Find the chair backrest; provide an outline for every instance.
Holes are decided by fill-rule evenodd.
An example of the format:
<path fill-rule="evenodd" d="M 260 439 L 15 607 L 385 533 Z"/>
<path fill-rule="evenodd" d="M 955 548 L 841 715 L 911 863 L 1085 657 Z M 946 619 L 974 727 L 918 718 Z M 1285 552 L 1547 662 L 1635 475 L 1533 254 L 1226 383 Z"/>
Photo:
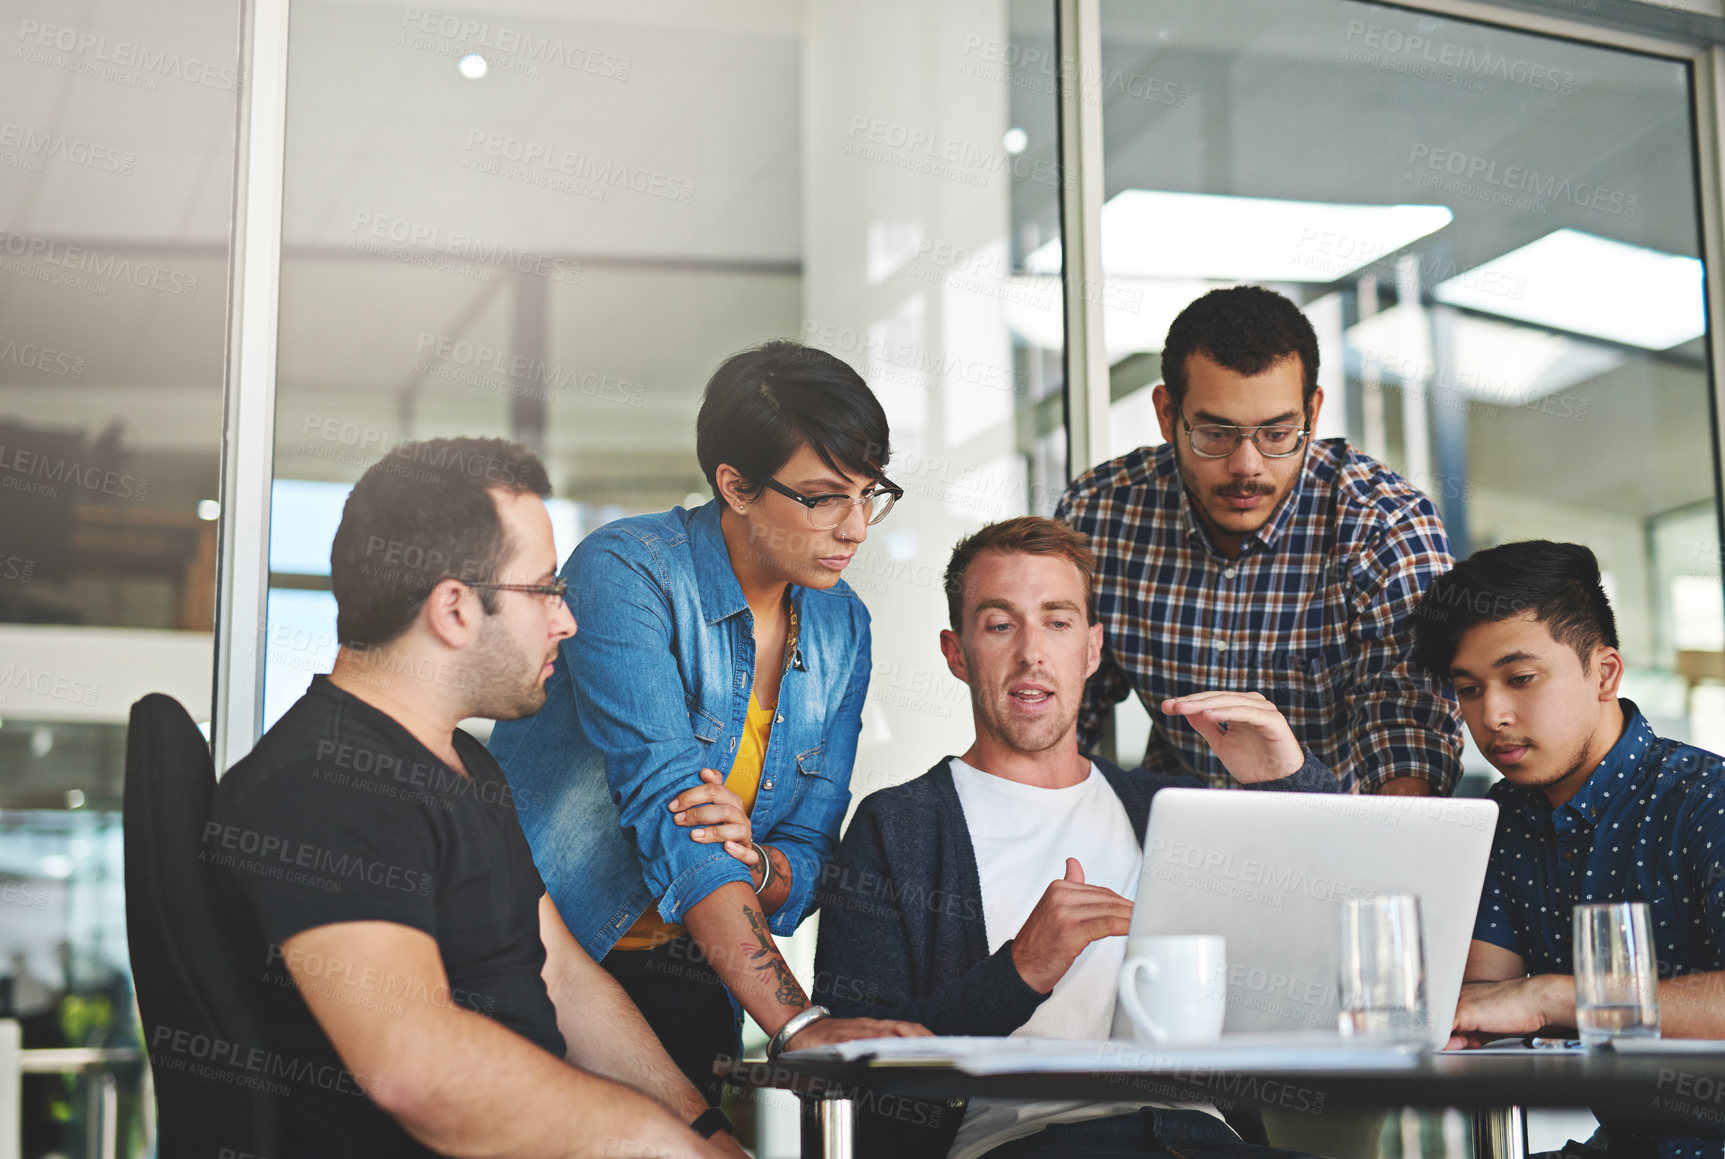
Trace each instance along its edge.
<path fill-rule="evenodd" d="M 158 1154 L 165 1157 L 246 1154 L 274 1157 L 280 1153 L 281 1105 L 254 1061 L 272 1057 L 255 993 L 261 962 L 246 968 L 245 932 L 253 928 L 251 916 L 219 888 L 213 868 L 204 859 L 204 830 L 216 784 L 209 746 L 184 708 L 169 696 L 150 693 L 131 707 L 124 791 L 124 870 L 129 952 L 158 1105 Z"/>

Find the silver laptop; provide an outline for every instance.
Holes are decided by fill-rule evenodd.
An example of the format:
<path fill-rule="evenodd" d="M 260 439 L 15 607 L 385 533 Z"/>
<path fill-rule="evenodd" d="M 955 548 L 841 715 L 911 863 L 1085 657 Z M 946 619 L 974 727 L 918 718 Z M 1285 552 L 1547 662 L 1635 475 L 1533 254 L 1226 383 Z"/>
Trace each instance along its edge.
<path fill-rule="evenodd" d="M 1153 798 L 1130 934 L 1222 934 L 1226 939 L 1229 1001 L 1223 1034 L 1336 1029 L 1341 904 L 1348 898 L 1381 893 L 1410 893 L 1420 897 L 1431 1043 L 1441 1048 L 1451 1027 L 1497 816 L 1497 804 L 1484 800 L 1164 789 Z M 1123 1011 L 1116 1011 L 1114 1036 L 1131 1037 Z"/>

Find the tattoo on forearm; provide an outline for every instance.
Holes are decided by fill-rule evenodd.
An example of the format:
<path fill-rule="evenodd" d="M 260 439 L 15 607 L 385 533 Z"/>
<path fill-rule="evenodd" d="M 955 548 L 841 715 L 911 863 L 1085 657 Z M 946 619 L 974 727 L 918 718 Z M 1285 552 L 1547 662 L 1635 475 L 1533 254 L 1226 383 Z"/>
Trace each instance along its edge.
<path fill-rule="evenodd" d="M 775 946 L 762 913 L 758 908 L 751 905 L 743 907 L 757 945 L 748 948 L 748 957 L 757 964 L 753 967 L 757 972 L 767 973 L 776 984 L 774 994 L 776 1000 L 782 1005 L 795 1007 L 800 1010 L 808 1005 L 807 997 Z"/>

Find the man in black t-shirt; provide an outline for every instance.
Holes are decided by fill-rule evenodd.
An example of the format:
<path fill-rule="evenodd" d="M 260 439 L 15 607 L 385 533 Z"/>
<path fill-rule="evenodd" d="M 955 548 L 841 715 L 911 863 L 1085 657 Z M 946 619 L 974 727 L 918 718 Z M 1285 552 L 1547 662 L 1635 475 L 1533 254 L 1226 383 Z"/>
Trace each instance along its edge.
<path fill-rule="evenodd" d="M 717 1116 L 671 1062 L 625 993 L 578 947 L 547 898 L 516 816 L 539 803 L 516 796 L 483 746 L 456 726 L 465 717 L 513 719 L 539 710 L 558 643 L 576 630 L 555 571 L 544 467 L 524 448 L 498 440 L 456 439 L 404 445 L 366 472 L 349 497 L 331 554 L 341 650 L 336 662 L 221 781 L 205 836 L 205 854 L 256 920 L 257 997 L 271 1041 L 234 1048 L 226 1062 L 239 1076 L 285 1096 L 285 1151 L 280 1157 L 654 1155 L 743 1155 Z M 169 1041 L 153 1045 L 156 1056 L 180 1051 Z"/>

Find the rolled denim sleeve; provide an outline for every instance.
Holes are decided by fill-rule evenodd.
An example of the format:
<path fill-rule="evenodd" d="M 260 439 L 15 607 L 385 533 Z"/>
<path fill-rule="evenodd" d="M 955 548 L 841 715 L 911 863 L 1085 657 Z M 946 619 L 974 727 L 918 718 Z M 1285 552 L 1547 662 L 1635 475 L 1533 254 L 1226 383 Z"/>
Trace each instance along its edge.
<path fill-rule="evenodd" d="M 750 872 L 719 845 L 695 842 L 674 820 L 667 804 L 678 792 L 700 785 L 699 770 L 712 766 L 718 754 L 695 737 L 681 666 L 701 661 L 680 652 L 668 582 L 650 546 L 626 532 L 602 528 L 583 541 L 572 557 L 569 578 L 583 607 L 596 609 L 561 646 L 570 668 L 577 713 L 588 736 L 604 755 L 606 777 L 623 825 L 636 844 L 646 882 L 665 921 L 679 922 L 689 908 L 729 881 L 751 882 Z"/>
<path fill-rule="evenodd" d="M 872 655 L 869 613 L 859 600 L 855 600 L 856 657 L 834 712 L 828 723 L 821 770 L 807 775 L 803 795 L 793 810 L 755 840 L 779 848 L 791 867 L 790 893 L 768 922 L 773 934 L 791 935 L 815 905 L 815 891 L 824 870 L 836 853 L 839 829 L 851 799 L 850 780 L 861 727 L 861 714 L 871 677 Z"/>

